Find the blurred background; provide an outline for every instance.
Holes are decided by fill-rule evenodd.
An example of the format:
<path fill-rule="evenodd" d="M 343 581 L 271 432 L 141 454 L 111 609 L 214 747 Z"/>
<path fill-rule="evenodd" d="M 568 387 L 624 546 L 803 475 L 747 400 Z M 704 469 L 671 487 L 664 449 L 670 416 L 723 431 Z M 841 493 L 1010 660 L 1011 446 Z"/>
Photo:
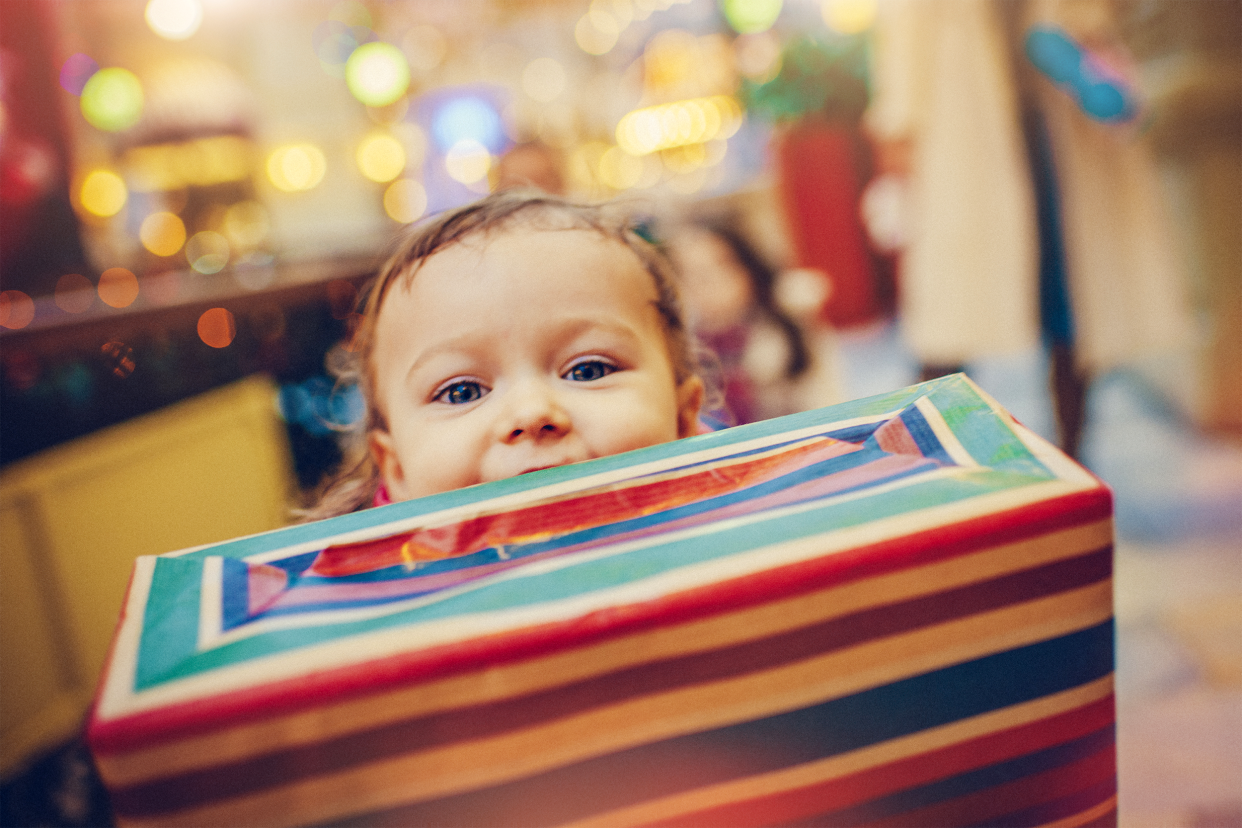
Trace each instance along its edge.
<path fill-rule="evenodd" d="M 586 200 L 623 199 L 644 233 L 666 247 L 683 278 L 690 320 L 719 356 L 720 419 L 741 423 L 890 390 L 962 369 L 1027 425 L 1075 456 L 1116 491 L 1119 739 L 1123 824 L 1242 825 L 1242 237 L 1242 0 L 267 0 L 2 0 L 0 19 L 0 814 L 5 825 L 108 825 L 108 807 L 77 736 L 118 616 L 132 559 L 282 526 L 341 458 L 341 433 L 363 410 L 355 388 L 336 379 L 361 291 L 403 226 L 503 186 L 528 185 Z"/>

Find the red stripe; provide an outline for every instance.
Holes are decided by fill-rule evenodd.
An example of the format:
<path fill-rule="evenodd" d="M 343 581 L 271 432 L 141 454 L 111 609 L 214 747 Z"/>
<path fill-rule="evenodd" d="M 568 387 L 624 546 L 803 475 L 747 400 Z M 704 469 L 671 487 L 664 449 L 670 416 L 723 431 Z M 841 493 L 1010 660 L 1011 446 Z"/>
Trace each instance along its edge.
<path fill-rule="evenodd" d="M 1097 552 L 919 598 L 873 608 L 783 633 L 702 653 L 645 663 L 538 692 L 407 719 L 396 718 L 386 725 L 304 745 L 256 754 L 246 759 L 113 789 L 113 806 L 129 814 L 161 804 L 166 812 L 202 803 L 188 800 L 186 792 L 209 799 L 227 790 L 231 795 L 339 770 L 347 766 L 531 727 L 618 702 L 640 693 L 652 694 L 768 670 L 821 653 L 957 617 L 965 616 L 1106 579 L 1112 561 L 1109 547 Z"/>
<path fill-rule="evenodd" d="M 821 460 L 862 450 L 862 446 L 821 436 L 816 442 L 745 462 L 716 465 L 674 478 L 619 487 L 613 486 L 527 507 L 474 517 L 445 526 L 413 531 L 389 538 L 329 547 L 321 552 L 310 569 L 314 574 L 327 577 L 362 573 L 419 560 L 429 560 L 466 555 L 492 547 L 551 537 L 586 527 L 621 521 L 731 492 Z"/>
<path fill-rule="evenodd" d="M 1093 733 L 1115 721 L 1115 704 L 1113 694 L 1105 698 L 1057 715 L 920 754 L 853 774 L 801 788 L 643 824 L 647 826 L 711 825 L 715 828 L 743 828 L 763 824 L 781 824 L 858 805 L 887 795 L 1028 754 Z M 951 822 L 906 820 L 906 824 L 918 825 L 958 824 Z"/>
<path fill-rule="evenodd" d="M 974 553 L 993 546 L 1030 539 L 1048 533 L 1104 519 L 1111 515 L 1111 493 L 1101 487 L 793 564 L 638 603 L 607 608 L 571 620 L 522 628 L 451 644 L 414 650 L 367 662 L 316 671 L 310 675 L 258 685 L 110 720 L 93 719 L 87 732 L 95 755 L 122 753 L 244 723 L 260 721 L 387 692 L 489 666 L 510 664 L 662 627 L 674 626 L 830 587 Z"/>
<path fill-rule="evenodd" d="M 867 828 L 899 828 L 912 825 L 954 825 L 989 824 L 1001 817 L 1029 807 L 1050 802 L 1116 778 L 1116 748 L 1113 744 L 1092 755 L 1062 766 L 973 793 L 969 795 L 867 824 Z"/>

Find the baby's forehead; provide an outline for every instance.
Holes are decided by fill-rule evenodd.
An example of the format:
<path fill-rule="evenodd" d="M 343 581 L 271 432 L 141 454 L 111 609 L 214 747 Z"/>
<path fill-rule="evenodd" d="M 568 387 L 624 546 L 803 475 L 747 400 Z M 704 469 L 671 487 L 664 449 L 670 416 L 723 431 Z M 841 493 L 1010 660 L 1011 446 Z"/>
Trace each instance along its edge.
<path fill-rule="evenodd" d="M 511 217 L 503 223 L 477 229 L 445 243 L 418 259 L 411 262 L 401 273 L 400 280 L 405 288 L 409 288 L 421 270 L 435 262 L 435 268 L 448 259 L 468 266 L 475 261 L 482 261 L 494 246 L 509 247 L 516 241 L 536 239 L 549 242 L 554 248 L 561 239 L 567 245 L 578 246 L 585 240 L 588 245 L 596 246 L 623 269 L 642 273 L 646 279 L 654 279 L 646 262 L 636 249 L 625 241 L 620 232 L 594 225 L 573 217 L 563 217 L 554 214 L 529 217 Z M 542 262 L 550 268 L 560 264 L 560 259 L 551 258 Z"/>

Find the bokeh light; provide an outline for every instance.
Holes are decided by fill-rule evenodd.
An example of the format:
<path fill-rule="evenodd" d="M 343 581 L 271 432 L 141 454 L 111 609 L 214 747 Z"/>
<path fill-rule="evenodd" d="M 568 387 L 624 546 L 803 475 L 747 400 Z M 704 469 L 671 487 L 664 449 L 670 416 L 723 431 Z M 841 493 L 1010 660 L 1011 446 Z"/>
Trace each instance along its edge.
<path fill-rule="evenodd" d="M 878 0 L 822 0 L 821 10 L 825 22 L 832 30 L 845 35 L 858 34 L 872 28 L 878 11 Z"/>
<path fill-rule="evenodd" d="M 320 183 L 326 171 L 326 160 L 322 151 L 316 145 L 305 143 L 279 147 L 270 154 L 267 164 L 268 177 L 277 188 L 286 192 L 299 192 L 312 189 Z"/>
<path fill-rule="evenodd" d="M 780 40 L 772 31 L 740 36 L 735 40 L 735 65 L 741 74 L 758 84 L 767 83 L 778 75 L 782 65 Z"/>
<path fill-rule="evenodd" d="M 783 4 L 782 0 L 720 0 L 721 9 L 729 25 L 740 34 L 747 34 L 761 32 L 771 28 L 779 16 Z"/>
<path fill-rule="evenodd" d="M 575 27 L 575 40 L 580 49 L 589 54 L 598 56 L 606 54 L 616 45 L 620 34 L 620 28 L 614 18 L 608 15 L 588 13 L 579 19 Z"/>
<path fill-rule="evenodd" d="M 223 214 L 222 227 L 225 234 L 234 247 L 241 250 L 251 250 L 260 246 L 266 239 L 270 231 L 270 221 L 267 211 L 262 204 L 252 200 L 246 200 L 230 205 Z"/>
<path fill-rule="evenodd" d="M 194 34 L 202 23 L 203 11 L 200 0 L 149 0 L 145 10 L 145 18 L 148 25 L 155 33 L 168 40 L 183 40 Z"/>
<path fill-rule="evenodd" d="M 404 55 L 399 48 L 391 44 L 382 42 L 371 42 L 360 46 L 350 55 L 345 67 L 345 79 L 350 92 L 360 101 L 368 106 L 377 107 L 391 104 L 407 92 L 410 81 L 410 70 Z"/>
<path fill-rule="evenodd" d="M 438 147 L 445 152 L 464 140 L 470 139 L 493 152 L 499 151 L 504 141 L 504 134 L 499 112 L 491 103 L 477 96 L 467 95 L 449 100 L 435 112 L 432 123 L 432 133 Z"/>
<path fill-rule="evenodd" d="M 79 203 L 90 214 L 102 217 L 110 217 L 116 215 L 124 206 L 128 198 L 128 190 L 122 178 L 111 170 L 97 169 L 87 174 L 79 189 Z"/>
<path fill-rule="evenodd" d="M 330 75 L 343 79 L 345 75 L 345 65 L 351 55 L 360 45 L 376 40 L 378 36 L 366 26 L 356 26 L 340 20 L 327 20 L 317 26 L 312 35 L 313 47 L 323 70 Z"/>
<path fill-rule="evenodd" d="M 528 63 L 522 74 L 522 89 L 532 98 L 541 102 L 549 102 L 560 96 L 565 90 L 567 83 L 566 71 L 560 62 L 548 57 L 540 57 Z"/>
<path fill-rule="evenodd" d="M 626 152 L 637 155 L 729 137 L 739 128 L 742 115 L 741 107 L 732 97 L 720 95 L 671 103 L 632 111 L 623 117 L 616 128 L 617 143 Z"/>
<path fill-rule="evenodd" d="M 384 193 L 383 204 L 386 212 L 393 220 L 403 224 L 407 224 L 417 220 L 425 214 L 428 204 L 428 197 L 425 189 L 420 182 L 412 179 L 399 179 L 391 184 Z"/>
<path fill-rule="evenodd" d="M 137 299 L 139 292 L 139 284 L 136 276 L 130 271 L 121 267 L 114 267 L 106 270 L 101 274 L 97 289 L 100 299 L 106 304 L 115 308 L 124 308 L 129 306 Z"/>
<path fill-rule="evenodd" d="M 228 240 L 219 232 L 204 230 L 194 234 L 185 244 L 185 254 L 188 262 L 195 271 L 205 274 L 216 274 L 227 265 L 230 254 L 230 246 Z"/>
<path fill-rule="evenodd" d="M 120 341 L 113 340 L 106 343 L 101 347 L 101 353 L 112 374 L 117 377 L 123 379 L 132 374 L 136 366 L 132 347 Z"/>
<path fill-rule="evenodd" d="M 141 192 L 169 191 L 192 185 L 207 186 L 234 181 L 241 181 L 250 177 L 252 147 L 247 139 L 234 135 L 218 135 L 184 142 L 144 145 L 131 148 L 125 153 L 124 160 L 133 188 Z"/>
<path fill-rule="evenodd" d="M 35 313 L 35 305 L 30 296 L 19 290 L 0 291 L 0 327 L 11 329 L 20 329 L 26 327 L 33 320 Z"/>
<path fill-rule="evenodd" d="M 181 219 L 174 213 L 162 211 L 153 213 L 145 218 L 140 226 L 139 237 L 144 247 L 153 254 L 166 257 L 176 254 L 186 241 L 186 228 Z"/>
<path fill-rule="evenodd" d="M 144 96 L 141 84 L 133 73 L 119 66 L 96 71 L 86 82 L 81 92 L 80 105 L 83 115 L 91 125 L 103 131 L 118 132 L 130 128 L 141 119 L 144 103 Z"/>
<path fill-rule="evenodd" d="M 85 312 L 93 305 L 96 297 L 95 287 L 89 278 L 81 274 L 69 273 L 61 276 L 58 280 L 54 290 L 54 302 L 63 311 L 74 314 Z"/>
<path fill-rule="evenodd" d="M 491 156 L 486 147 L 478 141 L 471 138 L 465 138 L 453 145 L 446 154 L 445 167 L 452 178 L 464 184 L 473 184 L 485 178 L 491 166 Z"/>
<path fill-rule="evenodd" d="M 644 170 L 644 163 L 642 159 L 626 152 L 617 147 L 611 147 L 601 157 L 599 163 L 599 177 L 602 182 L 614 190 L 623 190 L 636 187 L 642 178 Z"/>
<path fill-rule="evenodd" d="M 401 143 L 392 135 L 385 133 L 371 133 L 361 142 L 355 154 L 356 161 L 360 170 L 365 177 L 373 181 L 382 183 L 391 181 L 399 176 L 405 167 L 406 161 L 405 151 Z"/>
<path fill-rule="evenodd" d="M 74 95 L 81 95 L 84 87 L 89 78 L 99 70 L 99 65 L 94 59 L 84 53 L 75 53 L 65 60 L 61 68 L 59 79 L 62 88 Z"/>
<path fill-rule="evenodd" d="M 206 310 L 199 318 L 197 325 L 197 332 L 201 340 L 210 347 L 221 349 L 229 346 L 235 337 L 236 333 L 236 325 L 234 315 L 228 310 L 221 307 Z"/>

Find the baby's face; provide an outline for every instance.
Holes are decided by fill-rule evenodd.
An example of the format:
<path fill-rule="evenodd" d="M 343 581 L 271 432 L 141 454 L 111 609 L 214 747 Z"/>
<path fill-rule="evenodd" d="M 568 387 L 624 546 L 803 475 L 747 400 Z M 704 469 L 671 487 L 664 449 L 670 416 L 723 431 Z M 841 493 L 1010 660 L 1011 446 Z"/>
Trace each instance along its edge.
<path fill-rule="evenodd" d="M 677 384 L 659 311 L 653 279 L 630 249 L 591 230 L 532 231 L 520 228 L 462 242 L 428 257 L 407 287 L 398 281 L 386 296 L 377 321 L 372 365 L 377 397 L 389 430 L 371 435 L 371 447 L 392 499 L 403 500 L 665 442 L 695 433 L 703 386 L 696 377 Z"/>

